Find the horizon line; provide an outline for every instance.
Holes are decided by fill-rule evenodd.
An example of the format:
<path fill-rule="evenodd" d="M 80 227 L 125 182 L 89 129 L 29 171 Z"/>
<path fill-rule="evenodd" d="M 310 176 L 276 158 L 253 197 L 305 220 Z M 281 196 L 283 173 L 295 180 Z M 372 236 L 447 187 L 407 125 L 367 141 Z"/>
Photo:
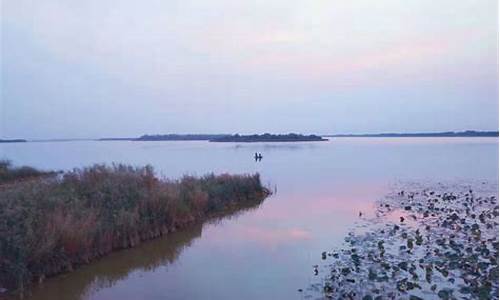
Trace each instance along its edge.
<path fill-rule="evenodd" d="M 456 136 L 462 134 L 494 134 L 499 135 L 499 129 L 495 130 L 472 130 L 450 131 L 432 131 L 410 132 L 389 132 L 367 133 L 341 133 L 313 134 L 324 137 L 354 137 L 399 136 L 430 135 L 440 135 L 438 134 Z M 13 141 L 40 142 L 54 142 L 77 141 L 90 141 L 94 140 L 97 141 L 105 139 L 130 140 L 139 138 L 141 136 L 135 137 L 114 137 L 84 138 L 38 138 L 34 139 L 24 138 L 0 138 L 0 141 Z M 161 134 L 157 133 L 153 134 L 144 134 L 140 136 L 146 135 L 169 136 L 167 135 L 177 136 L 184 136 L 197 135 L 201 136 L 216 135 L 232 135 L 237 134 L 244 135 L 267 134 L 265 133 L 274 134 L 290 134 L 296 132 L 280 133 L 273 133 L 265 132 L 263 133 L 242 134 L 240 133 L 169 133 Z M 302 133 L 295 133 L 298 134 L 309 135 Z M 471 135 L 472 138 L 475 135 Z"/>

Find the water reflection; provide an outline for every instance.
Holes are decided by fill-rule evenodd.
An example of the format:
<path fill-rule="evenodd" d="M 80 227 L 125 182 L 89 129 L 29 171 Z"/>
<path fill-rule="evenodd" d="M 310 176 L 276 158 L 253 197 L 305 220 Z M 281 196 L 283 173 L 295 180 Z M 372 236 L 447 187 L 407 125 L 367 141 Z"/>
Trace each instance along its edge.
<path fill-rule="evenodd" d="M 190 247 L 196 240 L 202 236 L 204 226 L 209 224 L 213 225 L 239 216 L 244 213 L 258 208 L 264 200 L 263 199 L 248 203 L 244 207 L 229 209 L 222 213 L 213 216 L 204 223 L 196 223 L 182 230 L 171 233 L 164 237 L 150 241 L 145 242 L 137 247 L 119 251 L 89 265 L 84 266 L 71 273 L 62 274 L 49 279 L 33 288 L 31 295 L 26 298 L 35 300 L 40 299 L 89 299 L 100 290 L 112 287 L 119 282 L 134 276 L 135 273 L 152 272 L 159 268 L 166 268 L 170 265 L 174 264 L 185 248 Z"/>
<path fill-rule="evenodd" d="M 237 144 L 233 146 L 235 150 L 244 149 L 258 149 L 268 151 L 276 151 L 289 150 L 294 151 L 306 149 L 313 149 L 318 147 L 317 142 L 282 142 L 278 143 L 259 143 L 241 144 Z"/>
<path fill-rule="evenodd" d="M 15 163 L 50 169 L 65 169 L 97 163 L 121 162 L 137 165 L 152 164 L 161 175 L 175 178 L 184 174 L 201 175 L 209 172 L 250 173 L 259 172 L 264 183 L 278 192 L 263 203 L 259 208 L 228 219 L 219 219 L 180 236 L 170 235 L 164 240 L 153 241 L 138 248 L 117 253 L 83 269 L 46 282 L 35 299 L 77 299 L 83 297 L 94 300 L 121 299 L 301 299 L 302 295 L 296 291 L 316 280 L 312 266 L 319 262 L 322 252 L 339 246 L 353 225 L 374 214 L 373 201 L 384 195 L 389 184 L 400 181 L 445 180 L 498 180 L 498 138 L 341 138 L 319 143 L 242 144 L 197 142 L 104 142 L 32 143 L 0 145 L 0 157 L 7 157 Z M 262 153 L 265 158 L 257 164 L 253 159 L 255 152 Z M 177 240 L 169 251 L 168 244 L 173 240 Z M 154 256 L 149 264 L 148 256 Z M 143 261 L 134 265 L 135 260 Z M 113 276 L 117 271 L 121 276 Z"/>

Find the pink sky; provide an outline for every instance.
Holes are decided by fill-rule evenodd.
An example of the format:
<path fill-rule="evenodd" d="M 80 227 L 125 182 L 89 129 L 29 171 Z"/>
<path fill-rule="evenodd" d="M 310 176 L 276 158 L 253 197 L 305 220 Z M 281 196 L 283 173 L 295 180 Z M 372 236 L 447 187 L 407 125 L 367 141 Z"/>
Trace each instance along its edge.
<path fill-rule="evenodd" d="M 320 133 L 402 131 L 434 131 L 471 129 L 495 130 L 498 123 L 498 29 L 497 2 L 493 0 L 433 1 L 428 0 L 400 1 L 392 0 L 370 1 L 289 1 L 281 0 L 263 1 L 155 1 L 100 1 L 19 0 L 2 3 L 2 44 L 2 100 L 0 136 L 35 138 L 68 137 L 134 136 L 146 133 L 188 132 L 211 133 L 252 132 L 311 132 Z"/>

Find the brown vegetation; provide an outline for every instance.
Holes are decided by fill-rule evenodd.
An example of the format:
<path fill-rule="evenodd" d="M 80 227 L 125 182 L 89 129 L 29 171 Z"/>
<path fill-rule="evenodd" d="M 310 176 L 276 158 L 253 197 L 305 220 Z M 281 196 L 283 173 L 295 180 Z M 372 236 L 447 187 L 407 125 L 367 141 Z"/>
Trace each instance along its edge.
<path fill-rule="evenodd" d="M 261 202 L 269 193 L 261 184 L 259 175 L 208 175 L 201 177 L 186 176 L 178 180 L 167 180 L 156 177 L 151 166 L 138 168 L 122 165 L 105 166 L 96 165 L 85 169 L 76 169 L 58 176 L 42 177 L 37 180 L 19 181 L 0 189 L 0 287 L 22 290 L 28 284 L 62 272 L 69 271 L 81 264 L 85 264 L 114 250 L 136 246 L 142 241 L 158 237 L 197 221 L 203 220 L 216 214 Z"/>
<path fill-rule="evenodd" d="M 0 185 L 17 181 L 36 178 L 44 176 L 56 175 L 56 172 L 47 172 L 41 171 L 31 167 L 26 166 L 16 167 L 12 166 L 11 162 L 7 160 L 0 160 Z"/>

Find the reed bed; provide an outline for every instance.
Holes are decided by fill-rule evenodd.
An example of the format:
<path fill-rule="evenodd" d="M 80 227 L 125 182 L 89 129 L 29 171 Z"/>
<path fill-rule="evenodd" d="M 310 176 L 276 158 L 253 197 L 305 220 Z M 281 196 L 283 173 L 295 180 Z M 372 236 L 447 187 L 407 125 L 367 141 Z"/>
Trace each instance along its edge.
<path fill-rule="evenodd" d="M 12 175 L 1 177 L 10 179 L 0 182 L 0 289 L 23 291 L 32 283 L 60 273 L 70 271 L 81 265 L 86 264 L 115 250 L 133 247 L 144 241 L 164 235 L 228 210 L 234 210 L 262 200 L 270 193 L 261 183 L 259 175 L 219 175 L 209 174 L 201 177 L 185 176 L 177 180 L 158 178 L 151 166 L 141 167 L 116 164 L 110 166 L 98 165 L 66 172 L 51 176 L 26 176 L 32 179 L 12 181 Z M 44 173 L 35 170 L 35 175 Z"/>

